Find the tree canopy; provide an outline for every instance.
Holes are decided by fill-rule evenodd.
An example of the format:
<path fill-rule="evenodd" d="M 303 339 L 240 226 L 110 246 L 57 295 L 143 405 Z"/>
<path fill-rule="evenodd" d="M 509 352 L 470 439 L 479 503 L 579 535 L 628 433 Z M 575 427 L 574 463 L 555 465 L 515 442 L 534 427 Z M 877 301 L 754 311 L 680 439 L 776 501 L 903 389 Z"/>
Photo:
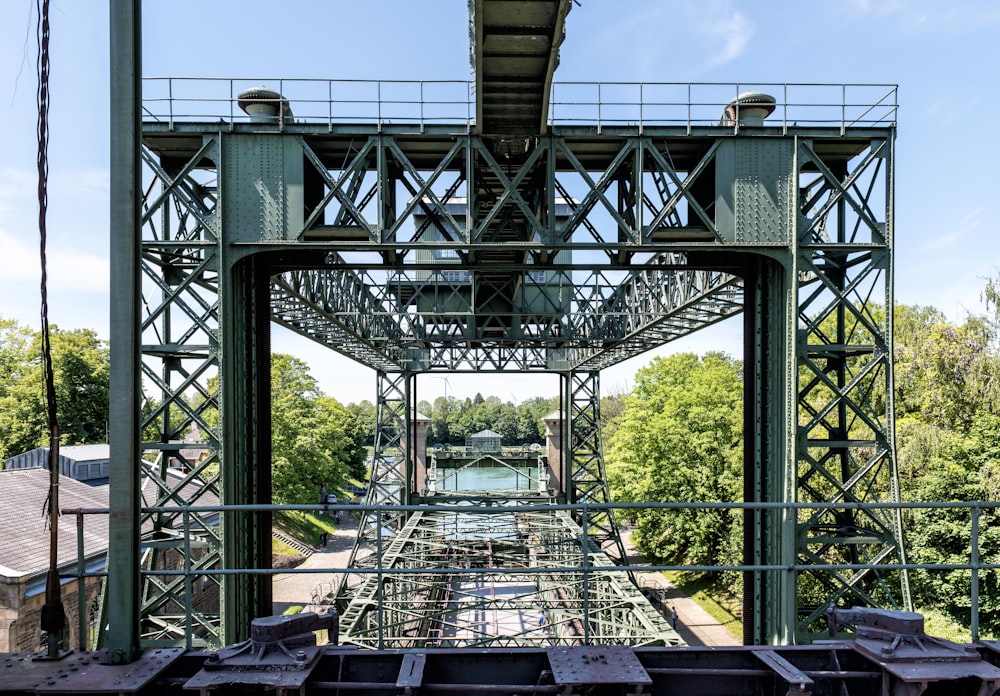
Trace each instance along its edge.
<path fill-rule="evenodd" d="M 305 504 L 318 502 L 320 488 L 324 486 L 331 491 L 343 488 L 345 477 L 364 475 L 365 428 L 353 412 L 319 390 L 316 380 L 310 375 L 306 364 L 297 358 L 282 354 L 273 354 L 271 367 L 272 387 L 272 472 L 273 498 L 276 503 Z"/>
<path fill-rule="evenodd" d="M 108 384 L 110 366 L 108 344 L 99 339 L 93 331 L 85 329 L 62 331 L 53 325 L 50 335 L 61 444 L 73 445 L 107 441 L 109 397 Z M 49 444 L 44 377 L 40 335 L 13 322 L 0 319 L 0 460 Z"/>
<path fill-rule="evenodd" d="M 657 359 L 638 371 L 632 393 L 624 398 L 624 408 L 609 444 L 607 456 L 608 477 L 616 500 L 636 502 L 730 502 L 742 500 L 742 364 L 721 353 L 711 353 L 701 357 L 688 353 Z M 651 560 L 680 564 L 712 565 L 742 562 L 740 513 L 722 510 L 642 510 L 627 515 L 636 524 L 632 539 Z"/>

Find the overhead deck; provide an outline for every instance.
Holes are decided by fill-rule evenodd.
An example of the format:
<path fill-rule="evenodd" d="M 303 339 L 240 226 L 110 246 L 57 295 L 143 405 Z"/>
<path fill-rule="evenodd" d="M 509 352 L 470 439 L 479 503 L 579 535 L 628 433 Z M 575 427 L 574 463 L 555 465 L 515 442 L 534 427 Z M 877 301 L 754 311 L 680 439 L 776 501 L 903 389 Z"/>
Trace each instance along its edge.
<path fill-rule="evenodd" d="M 534 136 L 544 133 L 547 125 L 550 86 L 559 60 L 559 49 L 564 37 L 566 16 L 572 5 L 572 0 L 469 0 L 472 44 L 471 49 L 476 91 L 476 120 L 478 133 L 490 136 Z"/>

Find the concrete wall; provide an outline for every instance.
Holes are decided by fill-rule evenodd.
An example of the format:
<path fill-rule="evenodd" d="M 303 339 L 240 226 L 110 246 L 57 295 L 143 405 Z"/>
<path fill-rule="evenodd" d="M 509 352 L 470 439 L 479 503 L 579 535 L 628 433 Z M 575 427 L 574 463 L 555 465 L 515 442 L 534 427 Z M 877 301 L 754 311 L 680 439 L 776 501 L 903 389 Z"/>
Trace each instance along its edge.
<path fill-rule="evenodd" d="M 565 480 L 566 456 L 563 446 L 563 420 L 561 416 L 554 414 L 542 419 L 546 429 L 546 450 L 548 465 L 548 474 L 549 478 L 548 487 L 555 490 L 562 500 L 566 499 Z"/>

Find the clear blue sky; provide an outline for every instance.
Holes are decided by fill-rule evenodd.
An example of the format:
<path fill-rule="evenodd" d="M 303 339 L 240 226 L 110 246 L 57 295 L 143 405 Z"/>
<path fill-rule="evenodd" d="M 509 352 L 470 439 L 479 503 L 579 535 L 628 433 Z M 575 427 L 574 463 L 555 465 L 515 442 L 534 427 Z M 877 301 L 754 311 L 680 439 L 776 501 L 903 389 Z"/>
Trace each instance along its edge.
<path fill-rule="evenodd" d="M 999 274 L 1000 235 L 989 215 L 998 198 L 994 174 L 1000 154 L 996 123 L 1000 109 L 996 76 L 1000 60 L 1000 3 L 990 0 L 833 0 L 811 3 L 770 0 L 646 0 L 640 3 L 582 0 L 570 12 L 557 80 L 783 83 L 891 83 L 900 85 L 896 170 L 896 302 L 937 306 L 955 320 L 982 309 L 980 294 L 986 276 Z M 286 3 L 173 0 L 144 2 L 144 75 L 149 76 L 464 80 L 470 78 L 467 0 L 290 0 Z M 52 50 L 49 224 L 50 320 L 63 328 L 92 328 L 106 338 L 108 323 L 108 11 L 104 1 L 57 0 L 52 6 Z M 39 327 L 37 212 L 35 197 L 35 77 L 34 0 L 6 0 L 0 32 L 0 317 Z M 276 330 L 274 349 L 307 359 L 325 391 L 346 403 L 374 396 L 372 374 Z M 509 376 L 499 378 L 450 376 L 449 395 L 495 394 L 507 401 L 554 393 L 555 381 Z M 687 339 L 680 349 L 739 351 L 739 321 Z M 607 371 L 601 380 L 605 393 L 625 389 L 645 358 Z M 419 396 L 433 399 L 447 388 L 443 378 L 420 380 Z"/>

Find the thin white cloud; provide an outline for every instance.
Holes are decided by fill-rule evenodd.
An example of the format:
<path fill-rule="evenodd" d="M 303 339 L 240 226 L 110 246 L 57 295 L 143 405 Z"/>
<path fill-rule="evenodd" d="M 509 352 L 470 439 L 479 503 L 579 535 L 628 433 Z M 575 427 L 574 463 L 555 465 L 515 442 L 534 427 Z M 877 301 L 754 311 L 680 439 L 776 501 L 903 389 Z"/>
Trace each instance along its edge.
<path fill-rule="evenodd" d="M 0 169 L 0 207 L 7 208 L 10 201 L 15 200 L 23 200 L 35 194 L 37 187 L 36 173 L 8 166 Z"/>
<path fill-rule="evenodd" d="M 586 45 L 588 55 L 612 55 L 630 67 L 625 73 L 644 80 L 663 80 L 665 75 L 689 75 L 694 71 L 703 71 L 734 61 L 744 54 L 755 32 L 755 25 L 747 15 L 737 9 L 734 0 L 654 0 L 615 14 Z M 683 65 L 686 59 L 697 61 L 695 65 Z"/>
<path fill-rule="evenodd" d="M 705 5 L 695 5 L 707 11 L 696 25 L 696 31 L 708 37 L 717 48 L 705 67 L 710 68 L 730 63 L 744 54 L 755 31 L 754 25 L 749 18 L 732 7 L 729 2 L 715 2 Z"/>
<path fill-rule="evenodd" d="M 972 208 L 965 211 L 954 223 L 949 225 L 948 229 L 940 234 L 924 236 L 923 252 L 927 253 L 934 252 L 936 263 L 941 259 L 936 252 L 945 251 L 958 252 L 964 259 L 968 248 L 967 240 L 974 239 L 981 230 L 986 213 L 982 208 Z"/>
<path fill-rule="evenodd" d="M 929 31 L 937 33 L 945 32 L 953 33 L 977 32 L 987 28 L 1000 25 L 1000 5 L 993 0 L 954 0 L 945 3 L 935 0 L 852 0 L 844 6 L 854 10 L 856 14 L 873 17 L 894 19 L 898 27 L 908 31 L 917 32 Z"/>

